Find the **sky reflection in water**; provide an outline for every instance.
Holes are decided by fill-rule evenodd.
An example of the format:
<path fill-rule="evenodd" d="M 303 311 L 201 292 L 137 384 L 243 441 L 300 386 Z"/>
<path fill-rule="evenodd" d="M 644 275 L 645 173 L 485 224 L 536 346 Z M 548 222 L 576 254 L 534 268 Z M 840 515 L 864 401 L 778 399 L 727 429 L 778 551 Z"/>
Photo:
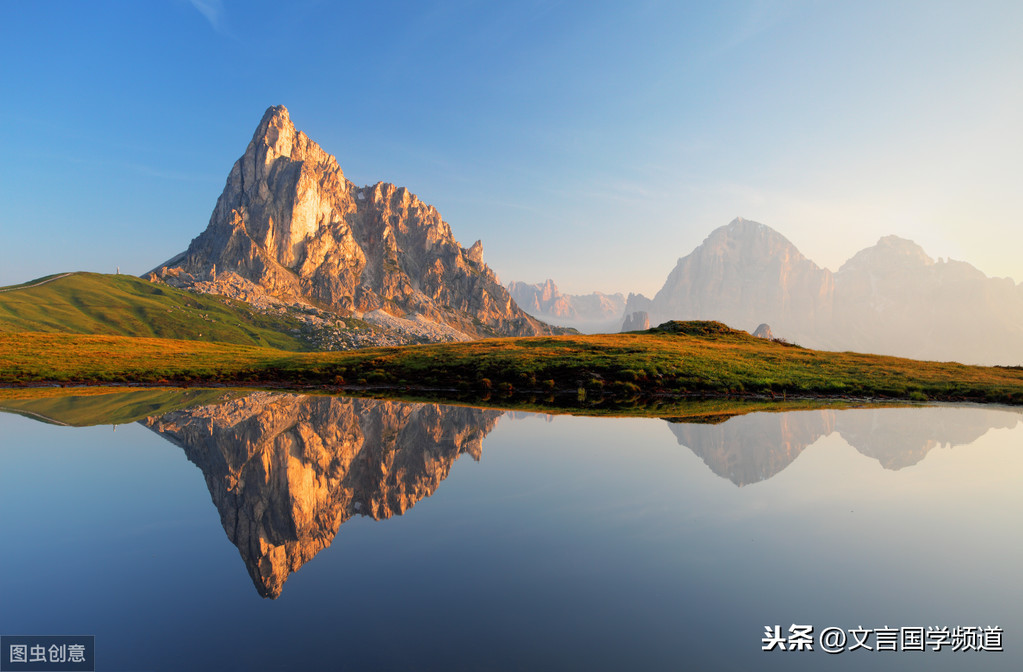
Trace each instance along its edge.
<path fill-rule="evenodd" d="M 68 428 L 0 413 L 0 533 L 3 539 L 0 622 L 2 634 L 95 634 L 100 669 L 522 669 L 666 669 L 686 666 L 725 669 L 1018 669 L 1023 638 L 1020 519 L 1023 496 L 1020 412 L 984 407 L 751 413 L 717 425 L 676 424 L 656 419 L 550 417 L 428 405 L 260 393 L 128 425 Z M 836 627 L 1002 626 L 1004 653 L 761 652 L 764 625 Z"/>

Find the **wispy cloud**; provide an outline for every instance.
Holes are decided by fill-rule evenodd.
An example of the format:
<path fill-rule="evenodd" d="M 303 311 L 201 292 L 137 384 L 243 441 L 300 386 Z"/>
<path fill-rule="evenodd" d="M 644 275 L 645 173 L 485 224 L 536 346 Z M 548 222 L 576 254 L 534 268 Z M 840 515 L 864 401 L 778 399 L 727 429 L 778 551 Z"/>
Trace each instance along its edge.
<path fill-rule="evenodd" d="M 754 0 L 737 16 L 730 33 L 711 55 L 717 56 L 735 49 L 761 34 L 771 29 L 788 17 L 794 8 L 793 3 L 773 0 Z"/>
<path fill-rule="evenodd" d="M 222 0 L 189 0 L 192 5 L 200 12 L 217 32 L 223 32 L 223 27 L 224 9 Z"/>

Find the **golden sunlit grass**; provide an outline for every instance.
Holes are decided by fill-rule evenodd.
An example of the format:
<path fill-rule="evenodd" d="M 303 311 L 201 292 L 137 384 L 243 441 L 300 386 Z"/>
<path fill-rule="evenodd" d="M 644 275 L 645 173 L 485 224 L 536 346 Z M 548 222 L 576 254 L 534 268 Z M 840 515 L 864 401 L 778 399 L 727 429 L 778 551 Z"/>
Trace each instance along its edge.
<path fill-rule="evenodd" d="M 910 400 L 959 400 L 1023 404 L 1023 370 L 931 362 L 864 354 L 815 351 L 759 339 L 716 323 L 688 322 L 640 333 L 493 339 L 472 342 L 315 353 L 297 353 L 259 347 L 161 339 L 29 333 L 0 334 L 0 384 L 63 383 L 224 384 L 306 386 L 336 389 L 365 388 L 417 392 L 463 399 L 496 396 L 571 394 L 579 398 L 622 399 L 716 395 L 774 397 L 880 398 Z"/>

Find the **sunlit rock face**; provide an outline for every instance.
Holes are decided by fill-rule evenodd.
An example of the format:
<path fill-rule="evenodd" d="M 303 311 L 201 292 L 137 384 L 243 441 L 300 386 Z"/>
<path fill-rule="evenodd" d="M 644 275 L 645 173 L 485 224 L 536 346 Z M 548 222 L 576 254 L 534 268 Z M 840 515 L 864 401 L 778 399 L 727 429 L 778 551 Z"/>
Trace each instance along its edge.
<path fill-rule="evenodd" d="M 932 449 L 969 445 L 992 429 L 1014 428 L 1023 418 L 1018 411 L 970 406 L 957 408 L 937 407 L 903 409 L 895 408 L 801 411 L 782 413 L 756 413 L 732 418 L 720 424 L 697 424 L 669 423 L 669 427 L 679 443 L 701 458 L 713 472 L 741 487 L 769 479 L 787 467 L 810 445 L 834 432 L 864 456 L 876 460 L 884 469 L 897 470 L 914 465 L 924 459 Z"/>
<path fill-rule="evenodd" d="M 433 492 L 447 476 L 455 460 L 465 452 L 477 461 L 482 453 L 482 439 L 493 429 L 501 412 L 481 409 L 373 400 L 293 395 L 262 392 L 216 405 L 204 406 L 145 420 L 144 424 L 179 446 L 202 471 L 228 537 L 238 548 L 260 595 L 273 598 L 279 596 L 289 575 L 331 543 L 340 525 L 356 514 L 381 519 L 402 513 Z"/>
<path fill-rule="evenodd" d="M 234 164 L 205 231 L 190 243 L 189 249 L 155 270 L 149 277 L 183 287 L 235 274 L 277 298 L 315 303 L 344 315 L 380 310 L 402 317 L 417 314 L 450 326 L 469 336 L 549 334 L 550 328 L 521 311 L 484 261 L 481 242 L 463 249 L 438 211 L 404 188 L 385 183 L 359 188 L 346 179 L 336 159 L 294 127 L 286 108 L 279 106 L 268 108 L 243 156 Z"/>

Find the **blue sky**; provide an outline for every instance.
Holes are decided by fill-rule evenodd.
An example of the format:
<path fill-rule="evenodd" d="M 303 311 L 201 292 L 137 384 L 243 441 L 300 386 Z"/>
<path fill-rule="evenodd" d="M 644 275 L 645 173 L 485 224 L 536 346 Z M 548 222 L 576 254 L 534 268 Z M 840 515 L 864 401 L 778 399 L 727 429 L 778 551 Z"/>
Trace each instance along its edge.
<path fill-rule="evenodd" d="M 656 292 L 673 265 L 715 229 L 739 215 L 777 228 L 813 260 L 832 269 L 885 234 L 915 239 L 933 256 L 968 260 L 986 273 L 1023 280 L 1023 167 L 1023 40 L 1023 2 L 305 2 L 163 1 L 148 2 L 10 2 L 0 4 L 0 147 L 0 285 L 67 270 L 143 273 L 184 248 L 205 226 L 232 164 L 242 154 L 266 106 L 283 103 L 298 127 L 337 157 L 348 178 L 361 185 L 384 181 L 406 186 L 440 211 L 464 246 L 482 238 L 486 260 L 505 281 L 554 279 L 565 291 Z"/>

